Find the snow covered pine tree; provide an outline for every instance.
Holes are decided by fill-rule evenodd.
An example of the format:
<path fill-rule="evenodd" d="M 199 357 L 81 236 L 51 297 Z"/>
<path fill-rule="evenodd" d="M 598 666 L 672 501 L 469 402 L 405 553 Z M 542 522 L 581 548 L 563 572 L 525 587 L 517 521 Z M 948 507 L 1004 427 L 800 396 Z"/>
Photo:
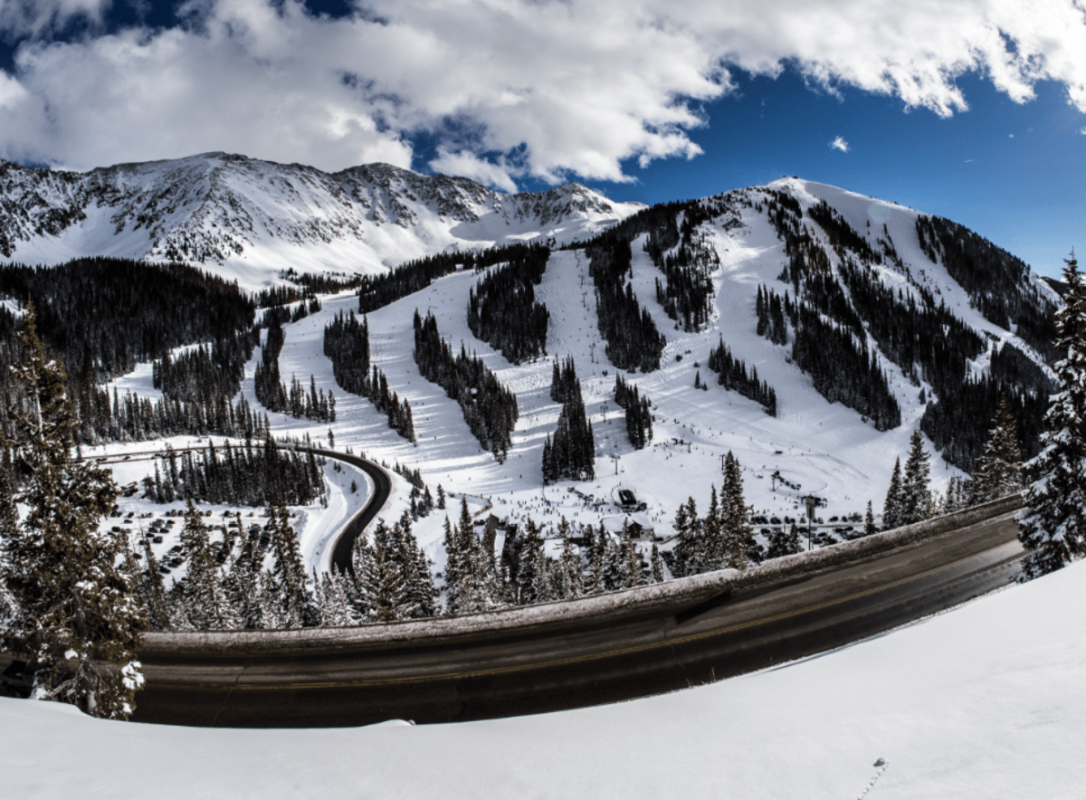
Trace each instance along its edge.
<path fill-rule="evenodd" d="M 132 575 L 125 570 L 123 556 L 129 546 L 123 535 L 99 531 L 99 520 L 111 510 L 119 492 L 108 471 L 72 457 L 73 432 L 78 425 L 67 390 L 67 376 L 61 363 L 48 358 L 37 334 L 33 305 L 28 308 L 19 341 L 22 349 L 19 365 L 11 368 L 27 392 L 28 406 L 13 413 L 20 438 L 5 443 L 17 452 L 28 479 L 15 499 L 29 508 L 26 518 L 4 533 L 0 578 L 17 607 L 16 615 L 0 633 L 0 648 L 46 666 L 38 676 L 35 697 L 73 703 L 91 715 L 124 720 L 134 711 L 134 694 L 144 681 L 136 655 L 149 622 Z"/>
<path fill-rule="evenodd" d="M 1086 288 L 1073 253 L 1065 262 L 1064 280 L 1068 287 L 1063 308 L 1057 311 L 1055 349 L 1064 357 L 1054 366 L 1059 387 L 1044 418 L 1044 430 L 1040 437 L 1041 453 L 1024 466 L 1029 482 L 1024 498 L 1026 507 L 1018 516 L 1020 540 L 1029 553 L 1023 560 L 1019 580 L 1028 580 L 1061 568 L 1072 559 L 1086 554 Z"/>

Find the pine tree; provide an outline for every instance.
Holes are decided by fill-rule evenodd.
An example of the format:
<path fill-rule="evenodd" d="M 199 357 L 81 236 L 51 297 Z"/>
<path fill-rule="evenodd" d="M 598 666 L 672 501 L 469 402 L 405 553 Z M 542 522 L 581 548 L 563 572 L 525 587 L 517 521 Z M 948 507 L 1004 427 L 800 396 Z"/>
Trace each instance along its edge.
<path fill-rule="evenodd" d="M 588 569 L 584 584 L 584 594 L 589 595 L 599 594 L 606 590 L 604 575 L 604 555 L 606 534 L 602 529 L 598 537 L 593 534 L 592 527 L 588 524 L 585 531 L 585 538 L 588 543 L 589 555 L 589 562 Z"/>
<path fill-rule="evenodd" d="M 884 530 L 894 529 L 904 524 L 904 501 L 900 459 L 896 459 L 884 505 L 882 521 Z"/>
<path fill-rule="evenodd" d="M 562 553 L 559 560 L 559 588 L 557 593 L 559 599 L 567 599 L 579 597 L 583 593 L 582 561 L 579 551 L 570 538 L 570 526 L 564 515 L 560 521 L 558 531 L 563 543 Z"/>
<path fill-rule="evenodd" d="M 142 595 L 144 604 L 147 608 L 150 628 L 156 630 L 165 630 L 169 628 L 169 608 L 164 585 L 162 579 L 162 574 L 147 537 L 142 537 L 145 565 L 145 569 L 142 578 Z"/>
<path fill-rule="evenodd" d="M 133 712 L 135 691 L 144 683 L 136 656 L 149 623 L 132 577 L 121 563 L 128 544 L 122 535 L 98 532 L 99 521 L 111 510 L 118 493 L 109 471 L 72 458 L 73 438 L 78 424 L 66 389 L 67 375 L 59 362 L 48 358 L 37 334 L 35 310 L 29 305 L 19 338 L 21 347 L 19 363 L 11 367 L 12 374 L 24 387 L 30 403 L 29 413 L 13 411 L 18 440 L 5 439 L 4 446 L 16 448 L 27 481 L 16 499 L 29 508 L 25 521 L 6 532 L 0 564 L 0 576 L 18 616 L 0 632 L 0 649 L 47 666 L 38 679 L 35 696 L 74 703 L 95 717 L 126 718 Z"/>
<path fill-rule="evenodd" d="M 412 616 L 416 609 L 408 600 L 402 572 L 386 551 L 385 545 L 380 538 L 375 536 L 373 546 L 365 545 L 361 548 L 363 569 L 358 586 L 360 595 L 367 608 L 367 617 L 371 620 L 388 623 Z"/>
<path fill-rule="evenodd" d="M 288 508 L 281 500 L 267 509 L 269 531 L 274 558 L 273 573 L 277 586 L 279 600 L 282 607 L 286 627 L 300 627 L 306 622 L 309 615 L 309 597 L 307 589 L 307 577 L 301 557 L 297 535 L 290 523 Z"/>
<path fill-rule="evenodd" d="M 659 549 L 654 541 L 652 545 L 650 563 L 651 579 L 653 583 L 658 583 L 664 581 L 664 569 L 662 559 L 660 555 Z"/>
<path fill-rule="evenodd" d="M 447 515 L 444 522 L 444 536 L 443 543 L 446 554 L 446 566 L 444 574 L 446 584 L 445 599 L 445 610 L 447 614 L 454 615 L 460 613 L 461 568 L 457 537 Z"/>
<path fill-rule="evenodd" d="M 872 502 L 868 500 L 864 521 L 863 536 L 869 536 L 875 534 L 877 530 L 874 519 L 872 506 Z"/>
<path fill-rule="evenodd" d="M 639 586 L 644 583 L 644 578 L 640 554 L 632 539 L 628 524 L 624 519 L 619 546 L 620 560 L 621 588 L 629 588 Z"/>
<path fill-rule="evenodd" d="M 1053 345 L 1062 357 L 1054 366 L 1058 382 L 1058 389 L 1044 418 L 1044 430 L 1040 437 L 1041 453 L 1024 467 L 1029 483 L 1025 493 L 1026 508 L 1018 515 L 1020 541 L 1029 552 L 1023 560 L 1019 580 L 1028 580 L 1060 569 L 1072 559 L 1086 554 L 1086 289 L 1073 252 L 1071 258 L 1065 260 L 1064 281 L 1068 287 L 1064 299 L 1065 305 L 1056 314 L 1057 337 Z"/>
<path fill-rule="evenodd" d="M 701 534 L 696 541 L 693 562 L 699 566 L 699 571 L 711 571 L 719 568 L 724 558 L 726 517 L 720 506 L 715 485 L 711 485 L 710 501 L 707 511 L 700 528 Z M 729 452 L 728 458 L 732 458 Z"/>
<path fill-rule="evenodd" d="M 697 574 L 701 571 L 698 556 L 701 523 L 697 515 L 695 500 L 691 495 L 686 503 L 681 505 L 677 511 L 673 526 L 678 538 L 678 542 L 675 548 L 675 575 L 679 577 Z"/>
<path fill-rule="evenodd" d="M 518 591 L 518 605 L 529 605 L 546 599 L 538 596 L 538 591 L 542 581 L 540 576 L 545 570 L 546 566 L 542 538 L 537 524 L 529 517 L 525 525 L 525 533 L 520 545 L 516 578 Z"/>
<path fill-rule="evenodd" d="M 1021 449 L 1018 439 L 1018 427 L 1006 395 L 1002 395 L 987 441 L 981 454 L 976 461 L 973 478 L 974 503 L 980 503 L 1000 498 L 1021 491 Z"/>
<path fill-rule="evenodd" d="M 931 517 L 930 462 L 930 456 L 924 448 L 923 434 L 915 428 L 910 440 L 910 451 L 905 467 L 901 485 L 903 499 L 901 524 L 906 525 L 913 524 L 927 519 Z"/>
<path fill-rule="evenodd" d="M 187 505 L 181 539 L 185 553 L 189 563 L 187 575 L 184 582 L 183 595 L 188 619 L 198 630 L 232 630 L 241 626 L 241 620 L 225 592 L 222 577 L 212 558 L 209 545 L 208 530 L 203 520 L 203 515 L 189 498 Z"/>
<path fill-rule="evenodd" d="M 748 540 L 753 537 L 753 530 L 750 520 L 750 511 L 744 500 L 740 464 L 729 451 L 725 459 L 725 471 L 722 492 L 724 500 L 722 506 L 722 557 L 721 566 L 741 570 L 749 566 Z"/>

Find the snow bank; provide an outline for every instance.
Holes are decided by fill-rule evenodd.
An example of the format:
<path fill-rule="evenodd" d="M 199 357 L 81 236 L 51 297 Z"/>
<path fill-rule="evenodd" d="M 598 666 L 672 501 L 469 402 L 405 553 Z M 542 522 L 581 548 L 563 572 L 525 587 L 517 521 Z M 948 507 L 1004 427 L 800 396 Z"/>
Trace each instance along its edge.
<path fill-rule="evenodd" d="M 520 796 L 601 800 L 855 798 L 1069 798 L 1082 796 L 1081 742 L 1086 741 L 1086 614 L 1052 612 L 1086 605 L 1086 563 L 1076 563 L 1055 574 L 980 599 L 909 627 L 787 666 L 643 700 L 535 716 L 453 724 L 318 730 L 197 729 L 93 720 L 59 704 L 0 699 L 0 767 L 6 797 L 51 799 L 77 796 L 168 800 L 318 797 L 324 800 L 388 797 L 487 800 Z"/>

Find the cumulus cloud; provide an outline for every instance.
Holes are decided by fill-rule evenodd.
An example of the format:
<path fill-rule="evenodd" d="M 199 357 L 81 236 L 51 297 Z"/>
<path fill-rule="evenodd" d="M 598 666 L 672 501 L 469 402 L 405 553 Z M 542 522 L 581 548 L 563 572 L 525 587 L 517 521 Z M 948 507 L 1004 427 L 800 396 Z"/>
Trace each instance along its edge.
<path fill-rule="evenodd" d="M 520 170 L 511 170 L 501 158 L 498 163 L 487 161 L 468 151 L 449 152 L 446 148 L 439 148 L 438 156 L 430 161 L 428 166 L 436 173 L 442 173 L 453 176 L 467 177 L 509 192 L 514 192 L 518 189 L 510 173 Z"/>
<path fill-rule="evenodd" d="M 829 143 L 829 147 L 845 153 L 849 152 L 849 143 L 840 136 L 837 136 L 833 141 Z"/>
<path fill-rule="evenodd" d="M 700 106 L 732 90 L 731 69 L 775 77 L 788 65 L 831 92 L 844 85 L 899 97 L 904 107 L 921 107 L 947 117 L 968 107 L 956 80 L 964 72 L 978 71 L 1017 103 L 1029 100 L 1039 79 L 1061 81 L 1072 104 L 1086 112 L 1086 24 L 1081 0 L 782 0 L 772 3 L 736 0 L 723 6 L 715 0 L 626 0 L 622 3 L 530 0 L 355 0 L 354 13 L 339 19 L 317 18 L 295 0 L 192 0 L 179 28 L 133 29 L 66 42 L 31 38 L 17 51 L 16 87 L 0 85 L 0 154 L 81 168 L 120 161 L 172 157 L 208 150 L 225 150 L 336 169 L 372 160 L 411 165 L 411 137 L 423 131 L 438 143 L 432 169 L 465 173 L 507 189 L 524 174 L 556 182 L 573 175 L 589 179 L 630 180 L 629 164 L 700 154 L 689 133 L 706 122 Z M 41 15 L 25 17 L 24 27 L 42 29 L 60 13 L 97 15 L 109 0 L 48 0 Z"/>

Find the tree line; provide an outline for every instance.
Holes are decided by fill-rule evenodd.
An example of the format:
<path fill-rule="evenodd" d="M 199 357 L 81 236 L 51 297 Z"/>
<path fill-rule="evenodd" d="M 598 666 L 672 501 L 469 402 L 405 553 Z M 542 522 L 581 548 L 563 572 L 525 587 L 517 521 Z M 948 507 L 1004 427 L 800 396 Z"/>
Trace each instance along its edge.
<path fill-rule="evenodd" d="M 631 267 L 632 253 L 629 241 L 609 230 L 584 248 L 589 261 L 589 272 L 594 282 L 597 302 L 598 328 L 606 343 L 606 355 L 617 368 L 650 372 L 659 368 L 661 355 L 666 344 L 666 338 L 660 333 L 647 309 L 642 307 L 633 292 L 632 284 L 626 280 Z"/>
<path fill-rule="evenodd" d="M 799 368 L 811 376 L 814 388 L 830 402 L 839 402 L 872 420 L 877 430 L 885 431 L 898 426 L 901 420 L 900 408 L 874 352 L 869 352 L 862 329 L 858 338 L 847 326 L 828 322 L 818 310 L 806 302 L 792 303 L 786 294 L 782 301 L 772 289 L 761 291 L 764 320 L 759 318 L 759 328 L 765 336 L 788 341 L 788 326 L 777 322 L 784 319 L 792 325 L 792 358 Z M 776 309 L 780 309 L 779 319 Z"/>
<path fill-rule="evenodd" d="M 442 387 L 449 398 L 458 402 L 469 428 L 483 448 L 491 452 L 499 463 L 503 463 L 511 446 L 511 435 L 519 415 L 516 395 L 504 388 L 492 371 L 488 369 L 477 356 L 468 356 L 463 344 L 459 354 L 454 357 L 452 349 L 440 336 L 435 318 L 428 312 L 424 321 L 416 309 L 413 320 L 415 341 L 414 358 L 422 377 Z"/>
<path fill-rule="evenodd" d="M 677 578 L 726 568 L 743 570 L 751 564 L 761 562 L 765 556 L 762 548 L 755 539 L 749 510 L 744 501 L 740 463 L 729 450 L 725 458 L 723 481 L 719 495 L 712 485 L 706 516 L 699 517 L 693 496 L 677 510 L 673 525 L 679 539 L 673 551 L 672 572 Z"/>
<path fill-rule="evenodd" d="M 155 456 L 155 475 L 144 479 L 145 497 L 159 503 L 169 503 L 179 499 L 189 499 L 195 502 L 251 506 L 269 506 L 279 500 L 289 505 L 307 505 L 325 498 L 323 474 L 314 453 L 301 454 L 291 449 L 283 451 L 269 435 L 261 446 L 254 447 L 251 440 L 238 447 L 224 441 L 218 448 L 209 438 L 206 450 L 199 452 L 188 450 L 179 453 L 168 446 L 163 455 Z"/>
<path fill-rule="evenodd" d="M 777 401 L 775 390 L 765 382 L 759 380 L 756 368 L 752 365 L 749 374 L 743 360 L 734 358 L 728 347 L 724 344 L 721 336 L 716 347 L 711 349 L 707 363 L 708 368 L 717 373 L 717 383 L 760 404 L 768 415 L 775 417 L 777 412 Z M 699 378 L 696 376 L 696 389 Z"/>
<path fill-rule="evenodd" d="M 323 388 L 318 389 L 312 375 L 308 392 L 294 375 L 289 388 L 280 378 L 279 356 L 285 343 L 285 334 L 278 316 L 272 315 L 268 323 L 265 343 L 261 350 L 261 359 L 257 364 L 254 376 L 254 391 L 258 400 L 271 411 L 288 414 L 295 418 L 303 418 L 323 422 L 335 422 L 335 399 L 330 391 L 326 397 Z"/>
<path fill-rule="evenodd" d="M 469 293 L 467 319 L 468 327 L 477 338 L 487 342 L 512 363 L 519 364 L 545 355 L 548 323 L 549 316 L 545 304 L 535 302 L 534 286 L 541 284 L 550 252 L 549 248 L 539 245 L 526 245 L 508 254 L 511 258 L 506 265 L 487 273 Z"/>
<path fill-rule="evenodd" d="M 616 381 L 614 389 L 614 399 L 617 405 L 625 411 L 625 425 L 629 441 L 634 448 L 640 450 L 647 446 L 653 437 L 653 419 L 651 401 L 647 395 L 640 395 L 638 387 L 635 385 L 631 388 L 620 374 L 616 374 Z"/>
<path fill-rule="evenodd" d="M 378 412 L 387 414 L 388 426 L 410 442 L 416 441 L 412 410 L 406 397 L 401 399 L 395 391 L 390 391 L 386 375 L 373 364 L 371 374 L 368 321 L 364 316 L 360 324 L 353 312 L 349 316 L 341 312 L 324 329 L 323 352 L 332 362 L 334 378 L 339 386 L 346 391 L 364 397 L 370 401 Z"/>
<path fill-rule="evenodd" d="M 554 361 L 550 395 L 552 400 L 563 404 L 553 438 L 548 434 L 544 444 L 542 458 L 542 473 L 544 485 L 548 485 L 561 480 L 594 480 L 595 443 L 591 424 L 586 415 L 580 384 L 572 357 L 567 357 L 561 365 Z"/>

